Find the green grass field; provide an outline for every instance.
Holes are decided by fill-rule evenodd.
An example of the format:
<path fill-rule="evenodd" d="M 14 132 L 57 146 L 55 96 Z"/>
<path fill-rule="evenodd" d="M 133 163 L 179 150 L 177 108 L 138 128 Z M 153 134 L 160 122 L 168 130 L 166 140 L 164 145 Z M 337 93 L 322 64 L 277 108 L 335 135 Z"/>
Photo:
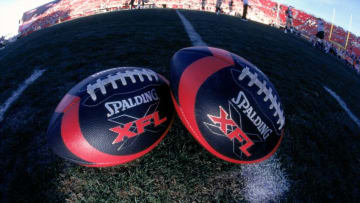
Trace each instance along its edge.
<path fill-rule="evenodd" d="M 35 69 L 46 69 L 45 73 L 29 87 L 11 107 L 0 124 L 0 202 L 136 202 L 246 202 L 242 192 L 244 186 L 239 165 L 225 162 L 211 155 L 196 142 L 177 117 L 171 130 L 159 146 L 143 157 L 125 165 L 107 168 L 88 168 L 76 165 L 57 157 L 46 145 L 46 132 L 50 118 L 57 104 L 70 88 L 89 75 L 105 69 L 120 66 L 140 66 L 150 68 L 168 77 L 170 57 L 179 49 L 192 45 L 175 10 L 153 9 L 115 12 L 87 17 L 67 22 L 39 31 L 19 40 L 0 51 L 0 106 L 24 80 L 30 76 Z M 277 89 L 285 109 L 286 119 L 285 136 L 277 154 L 291 184 L 289 190 L 281 201 L 288 202 L 319 202 L 323 201 L 356 202 L 360 195 L 360 129 L 323 87 L 327 86 L 338 94 L 356 116 L 360 117 L 360 76 L 335 58 L 321 52 L 302 39 L 284 33 L 280 30 L 253 22 L 242 22 L 239 18 L 192 11 L 181 11 L 208 45 L 225 49 L 246 58 L 261 69 L 270 79 Z"/>

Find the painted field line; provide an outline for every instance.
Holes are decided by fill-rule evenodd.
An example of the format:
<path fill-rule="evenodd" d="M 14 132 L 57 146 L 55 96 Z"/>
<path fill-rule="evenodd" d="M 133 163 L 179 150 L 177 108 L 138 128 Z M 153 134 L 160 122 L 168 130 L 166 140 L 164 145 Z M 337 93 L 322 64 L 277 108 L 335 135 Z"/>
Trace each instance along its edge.
<path fill-rule="evenodd" d="M 12 104 L 12 103 L 16 101 L 25 89 L 42 75 L 45 71 L 46 70 L 35 70 L 32 75 L 28 78 L 21 84 L 17 90 L 12 93 L 11 97 L 6 100 L 5 103 L 0 106 L 0 122 L 5 118 L 3 117 L 5 113 Z"/>
<path fill-rule="evenodd" d="M 256 164 L 242 165 L 241 168 L 241 176 L 244 182 L 244 186 L 243 195 L 245 199 L 249 202 L 255 203 L 266 202 L 280 202 L 287 191 L 289 191 L 290 185 L 289 181 L 285 174 L 286 174 L 281 168 L 281 163 L 274 155 L 268 159 L 262 162 Z"/>
<path fill-rule="evenodd" d="M 252 203 L 263 202 L 276 202 L 281 200 L 285 193 L 289 190 L 290 184 L 287 178 L 286 174 L 281 168 L 281 164 L 274 154 L 273 156 L 269 158 L 269 159 L 257 164 L 247 164 L 241 165 L 241 176 L 244 182 L 244 190 L 242 191 L 244 198 L 248 201 Z M 195 46 L 207 46 L 206 42 L 203 42 L 200 35 L 196 32 L 194 28 L 188 20 L 177 10 L 176 11 L 184 25 L 186 31 L 194 47 Z"/>
<path fill-rule="evenodd" d="M 359 118 L 356 117 L 347 106 L 345 102 L 342 100 L 340 96 L 339 96 L 333 91 L 327 87 L 325 86 L 322 87 L 334 98 L 345 111 L 348 115 L 356 124 L 360 129 L 360 122 Z"/>
<path fill-rule="evenodd" d="M 207 46 L 207 44 L 202 40 L 201 36 L 197 33 L 192 25 L 180 12 L 181 11 L 176 10 L 176 11 L 184 26 L 189 38 L 194 46 Z"/>

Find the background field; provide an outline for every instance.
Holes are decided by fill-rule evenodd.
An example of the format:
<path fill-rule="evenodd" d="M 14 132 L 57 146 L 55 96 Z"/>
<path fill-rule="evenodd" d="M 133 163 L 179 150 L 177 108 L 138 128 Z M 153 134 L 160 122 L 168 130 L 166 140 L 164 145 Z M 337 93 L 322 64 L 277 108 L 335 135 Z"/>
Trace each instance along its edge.
<path fill-rule="evenodd" d="M 178 50 L 192 45 L 175 10 L 157 10 L 124 11 L 92 16 L 63 23 L 34 33 L 13 43 L 0 52 L 0 104 L 4 103 L 21 82 L 30 76 L 35 69 L 46 69 L 45 73 L 27 89 L 7 112 L 0 126 L 0 202 L 18 202 L 22 201 L 53 202 L 59 201 L 114 202 L 122 201 L 157 202 L 177 201 L 182 202 L 241 202 L 245 201 L 242 192 L 244 185 L 240 175 L 241 169 L 238 165 L 227 163 L 211 155 L 194 140 L 177 118 L 168 135 L 152 152 L 129 164 L 108 168 L 86 168 L 64 161 L 51 152 L 46 143 L 46 131 L 49 120 L 57 104 L 70 88 L 87 76 L 101 70 L 118 66 L 139 66 L 148 67 L 168 77 L 170 57 Z M 356 116 L 360 117 L 360 76 L 333 57 L 313 48 L 309 43 L 295 36 L 285 34 L 280 30 L 252 22 L 242 22 L 239 18 L 192 11 L 181 11 L 208 45 L 226 49 L 247 59 L 259 67 L 270 79 L 277 89 L 285 108 L 286 118 L 286 134 L 277 154 L 292 186 L 282 201 L 318 202 L 324 200 L 342 202 L 357 201 L 360 195 L 360 130 L 339 105 L 325 90 L 323 86 L 329 87 L 341 97 Z"/>

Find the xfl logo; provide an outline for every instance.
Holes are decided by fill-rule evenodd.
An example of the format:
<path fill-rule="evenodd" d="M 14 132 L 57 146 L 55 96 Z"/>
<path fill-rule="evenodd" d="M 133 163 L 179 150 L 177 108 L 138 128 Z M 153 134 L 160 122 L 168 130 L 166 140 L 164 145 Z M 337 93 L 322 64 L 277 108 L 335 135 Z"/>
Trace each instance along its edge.
<path fill-rule="evenodd" d="M 220 106 L 219 107 L 219 116 L 208 115 L 209 119 L 215 124 L 215 127 L 219 128 L 223 135 L 227 136 L 226 137 L 234 142 L 238 141 L 237 142 L 242 144 L 239 148 L 243 154 L 244 154 L 248 157 L 252 156 L 251 155 L 251 153 L 247 150 L 254 145 L 254 143 L 241 129 L 234 121 L 228 113 Z"/>
<path fill-rule="evenodd" d="M 115 139 L 112 144 L 117 144 L 115 143 L 123 142 L 125 137 L 130 138 L 137 136 L 145 132 L 145 127 L 151 125 L 153 122 L 153 126 L 156 127 L 160 125 L 166 121 L 168 117 L 160 118 L 158 110 L 153 113 L 145 116 L 134 121 L 129 122 L 123 125 L 124 126 L 119 126 L 109 129 L 111 131 L 118 134 L 118 135 Z M 136 130 L 136 132 L 135 132 L 131 130 L 134 126 Z"/>

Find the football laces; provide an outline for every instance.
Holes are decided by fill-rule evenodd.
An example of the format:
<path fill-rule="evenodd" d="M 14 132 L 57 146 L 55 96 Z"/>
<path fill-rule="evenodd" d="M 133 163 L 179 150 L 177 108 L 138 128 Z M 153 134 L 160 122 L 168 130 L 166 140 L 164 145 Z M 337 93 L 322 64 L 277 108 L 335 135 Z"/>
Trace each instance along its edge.
<path fill-rule="evenodd" d="M 281 110 L 280 106 L 280 102 L 277 102 L 277 97 L 273 93 L 271 87 L 267 88 L 266 85 L 266 81 L 259 81 L 257 73 L 251 73 L 249 67 L 246 66 L 242 71 L 238 78 L 240 81 L 244 79 L 247 75 L 250 79 L 250 80 L 248 84 L 249 88 L 255 85 L 260 89 L 257 91 L 257 95 L 261 95 L 264 94 L 264 99 L 262 100 L 266 103 L 269 99 L 270 101 L 269 109 L 271 110 L 275 109 L 273 116 L 278 118 L 277 123 L 279 126 L 278 130 L 281 130 L 285 124 L 285 120 L 283 110 Z"/>
<path fill-rule="evenodd" d="M 101 94 L 106 95 L 107 92 L 105 86 L 109 84 L 111 84 L 112 88 L 114 89 L 118 89 L 118 83 L 119 81 L 121 86 L 127 86 L 128 82 L 127 78 L 131 80 L 132 85 L 138 81 L 135 76 L 139 78 L 140 82 L 144 82 L 146 79 L 150 81 L 156 80 L 157 81 L 159 80 L 158 75 L 153 71 L 145 69 L 136 69 L 131 71 L 127 70 L 123 72 L 118 72 L 115 74 L 108 74 L 106 78 L 100 79 L 100 78 L 96 80 L 96 83 L 87 85 L 87 92 L 90 96 L 93 101 L 97 101 L 96 90 L 100 90 Z"/>

